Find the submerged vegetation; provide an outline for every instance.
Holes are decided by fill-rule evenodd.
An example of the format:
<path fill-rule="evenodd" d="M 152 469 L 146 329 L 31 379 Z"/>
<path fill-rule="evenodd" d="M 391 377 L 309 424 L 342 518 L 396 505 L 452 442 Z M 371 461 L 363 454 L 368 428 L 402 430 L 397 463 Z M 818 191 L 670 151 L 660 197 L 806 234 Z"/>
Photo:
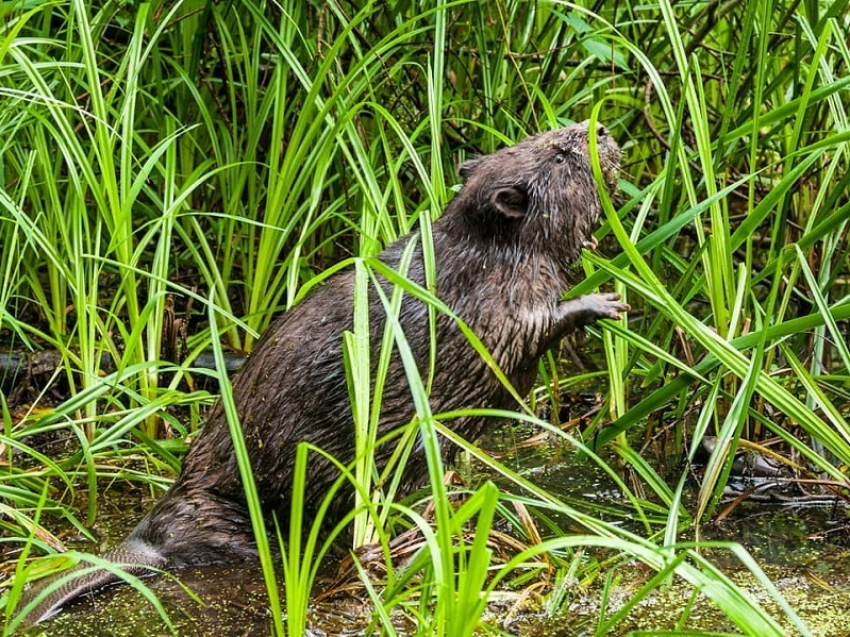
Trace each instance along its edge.
<path fill-rule="evenodd" d="M 584 254 L 585 279 L 569 295 L 614 287 L 635 307 L 627 322 L 599 328 L 607 371 L 569 376 L 555 352 L 541 366 L 541 386 L 516 414 L 491 414 L 534 424 L 611 473 L 625 497 L 604 512 L 567 501 L 453 435 L 446 425 L 455 414 L 430 414 L 427 378 L 409 378 L 419 418 L 412 428 L 428 454 L 432 503 L 426 515 L 414 500 L 393 502 L 391 475 L 377 495 L 369 453 L 381 397 L 357 327 L 346 341 L 353 414 L 360 435 L 360 461 L 340 473 L 358 485 L 360 506 L 352 515 L 353 542 L 382 544 L 386 571 L 379 583 L 354 561 L 374 608 L 373 629 L 395 635 L 394 617 L 406 615 L 423 635 L 470 635 L 497 625 L 482 619 L 491 591 L 543 579 L 551 585 L 546 605 L 553 616 L 565 608 L 565 582 L 603 582 L 593 633 L 613 632 L 634 606 L 673 578 L 695 592 L 670 625 L 651 627 L 685 633 L 696 593 L 707 595 L 740 633 L 759 636 L 810 633 L 750 556 L 737 545 L 727 545 L 774 603 L 772 615 L 706 559 L 694 539 L 715 516 L 738 450 L 759 451 L 807 489 L 846 504 L 850 458 L 848 219 L 850 215 L 850 64 L 848 0 L 658 3 L 334 1 L 84 3 L 80 0 L 13 0 L 0 7 L 0 359 L 3 375 L 0 492 L 4 634 L 15 631 L 23 584 L 56 567 L 42 556 L 63 545 L 51 531 L 60 519 L 85 535 L 118 482 L 143 484 L 157 497 L 180 466 L 180 455 L 217 394 L 232 412 L 225 360 L 226 351 L 249 352 L 272 319 L 341 266 L 358 267 L 364 286 L 383 266 L 367 259 L 416 226 L 425 230 L 454 194 L 458 162 L 534 133 L 589 118 L 604 123 L 625 152 L 619 195 L 607 204 L 599 253 Z M 291 529 L 278 529 L 254 511 L 283 549 L 283 579 L 278 592 L 271 548 L 261 545 L 276 633 L 304 634 L 311 585 L 329 548 L 297 514 L 298 480 Z M 441 436 L 459 445 L 502 480 L 469 489 L 461 503 L 450 500 L 439 455 Z M 624 560 L 640 561 L 655 572 L 624 604 L 609 606 L 613 568 Z M 558 405 L 580 381 L 600 392 L 601 408 L 578 426 L 560 422 Z M 412 525 L 422 532 L 421 548 L 409 563 L 393 565 L 391 538 Z M 525 546 L 498 563 L 487 535 L 505 519 Z M 701 484 L 685 502 L 692 460 L 705 447 L 710 451 Z M 396 276 L 398 293 L 419 294 L 440 311 L 439 290 L 420 290 Z M 405 355 L 404 335 L 388 330 L 384 345 Z M 300 476 L 314 452 L 305 448 L 299 458 Z M 212 350 L 214 370 L 197 362 Z"/>

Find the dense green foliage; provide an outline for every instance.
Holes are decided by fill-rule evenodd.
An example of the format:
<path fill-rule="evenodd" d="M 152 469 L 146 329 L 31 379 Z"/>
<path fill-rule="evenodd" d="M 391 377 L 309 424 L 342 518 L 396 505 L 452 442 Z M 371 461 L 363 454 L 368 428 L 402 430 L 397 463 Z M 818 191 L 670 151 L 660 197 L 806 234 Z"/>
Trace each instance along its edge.
<path fill-rule="evenodd" d="M 673 572 L 709 596 L 743 633 L 781 636 L 781 626 L 697 554 L 676 544 L 680 532 L 712 517 L 741 437 L 751 447 L 772 436 L 779 460 L 796 457 L 843 498 L 848 494 L 843 467 L 850 464 L 847 225 L 850 208 L 848 1 L 776 0 L 642 4 L 637 3 L 337 1 L 127 3 L 23 0 L 0 3 L 0 348 L 57 351 L 60 358 L 48 387 L 62 386 L 63 401 L 52 406 L 49 391 L 20 376 L 2 401 L 4 470 L 0 477 L 0 524 L 11 556 L 4 581 L 7 621 L 25 581 L 40 570 L 25 558 L 49 549 L 39 521 L 56 514 L 83 528 L 72 505 L 75 487 L 87 487 L 87 523 L 97 515 L 98 488 L 118 475 L 160 486 L 179 465 L 182 439 L 196 427 L 211 395 L 195 388 L 197 355 L 221 345 L 248 352 L 273 317 L 339 265 L 375 255 L 384 245 L 438 215 L 458 184 L 455 167 L 464 158 L 501 147 L 528 134 L 592 117 L 604 123 L 625 150 L 620 196 L 606 205 L 603 251 L 585 256 L 587 279 L 570 294 L 613 285 L 637 308 L 628 323 L 602 329 L 608 372 L 604 410 L 570 445 L 612 446 L 641 479 L 646 494 L 634 494 L 622 483 L 645 538 L 593 518 L 489 459 L 533 509 L 556 511 L 589 531 L 576 537 L 551 526 L 548 538 L 487 578 L 491 555 L 483 540 L 496 510 L 509 500 L 488 483 L 455 512 L 447 505 L 434 435 L 452 435 L 427 409 L 427 381 L 410 379 L 431 465 L 437 524 L 413 570 L 388 576 L 386 589 L 368 588 L 377 605 L 376 622 L 391 634 L 390 610 L 404 608 L 420 621 L 423 634 L 472 634 L 490 591 L 534 555 L 548 553 L 562 574 L 582 571 L 582 547 L 607 547 L 657 569 L 656 587 Z M 706 433 L 718 437 L 695 507 L 680 503 L 688 472 L 662 478 L 628 441 L 668 430 L 666 453 L 694 455 Z M 326 550 L 294 530 L 286 539 L 287 604 L 292 635 L 303 625 L 314 562 Z M 349 350 L 358 424 L 369 437 L 369 382 L 358 374 L 357 334 Z M 568 384 L 554 355 L 540 371 L 560 384 L 535 393 L 538 400 L 555 400 Z M 76 441 L 55 458 L 43 454 L 36 441 L 58 430 Z M 452 535 L 477 515 L 479 534 L 463 551 L 453 547 Z M 387 542 L 387 532 L 359 516 L 356 536 Z M 367 465 L 351 468 L 369 503 Z M 602 634 L 632 608 L 597 620 Z M 128 461 L 145 457 L 148 472 Z M 412 510 L 408 519 L 429 528 Z"/>

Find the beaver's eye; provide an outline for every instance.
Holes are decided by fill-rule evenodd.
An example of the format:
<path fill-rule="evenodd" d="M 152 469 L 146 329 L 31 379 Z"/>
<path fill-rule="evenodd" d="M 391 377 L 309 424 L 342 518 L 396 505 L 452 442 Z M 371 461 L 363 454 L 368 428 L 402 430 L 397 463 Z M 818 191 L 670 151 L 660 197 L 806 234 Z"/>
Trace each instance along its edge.
<path fill-rule="evenodd" d="M 564 163 L 566 158 L 565 158 L 564 154 L 560 153 L 557 153 L 553 158 L 553 162 L 557 164 L 562 164 Z"/>

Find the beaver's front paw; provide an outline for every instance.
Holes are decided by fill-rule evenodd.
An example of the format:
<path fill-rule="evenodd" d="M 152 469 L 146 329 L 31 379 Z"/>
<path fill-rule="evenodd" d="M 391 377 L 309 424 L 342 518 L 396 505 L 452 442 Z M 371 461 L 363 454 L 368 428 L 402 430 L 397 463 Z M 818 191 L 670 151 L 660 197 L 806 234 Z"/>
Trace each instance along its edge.
<path fill-rule="evenodd" d="M 619 319 L 622 313 L 630 311 L 630 305 L 620 301 L 621 297 L 620 293 L 603 293 L 587 295 L 581 298 L 587 302 L 586 308 L 593 317 L 597 320 L 602 318 Z"/>

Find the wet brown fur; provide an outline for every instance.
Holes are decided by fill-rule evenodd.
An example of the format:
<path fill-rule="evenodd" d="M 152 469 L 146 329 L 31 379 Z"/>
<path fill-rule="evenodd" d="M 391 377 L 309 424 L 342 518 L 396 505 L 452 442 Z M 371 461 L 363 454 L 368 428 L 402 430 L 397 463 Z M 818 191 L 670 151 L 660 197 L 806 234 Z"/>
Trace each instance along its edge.
<path fill-rule="evenodd" d="M 438 297 L 477 334 L 520 395 L 528 392 L 535 381 L 538 359 L 567 333 L 603 317 L 615 317 L 626 308 L 615 295 L 590 295 L 565 302 L 559 299 L 570 284 L 570 269 L 596 226 L 601 208 L 590 165 L 586 125 L 577 125 L 527 138 L 518 144 L 463 164 L 464 186 L 432 227 Z M 334 275 L 273 324 L 233 381 L 234 395 L 264 511 L 287 524 L 295 449 L 300 442 L 309 441 L 345 463 L 353 461 L 354 433 L 343 359 L 342 333 L 353 329 L 353 270 Z M 180 477 L 124 542 L 136 554 L 153 553 L 152 565 L 182 565 L 234 561 L 254 554 L 255 546 L 227 423 L 219 404 L 186 455 Z M 450 317 L 438 313 L 436 321 L 437 351 L 430 399 L 433 413 L 476 407 L 513 408 L 516 403 Z M 382 403 L 380 428 L 382 435 L 408 423 L 415 412 L 400 357 L 393 355 Z M 399 319 L 421 371 L 427 373 L 430 341 L 427 307 L 405 294 Z M 308 470 L 305 519 L 310 520 L 339 472 L 328 461 L 313 455 Z M 611 187 L 619 158 L 618 147 L 602 128 L 598 137 L 600 162 Z M 376 294 L 370 296 L 373 361 L 377 360 L 386 312 Z M 446 423 L 467 440 L 475 440 L 493 420 L 465 416 Z M 424 454 L 413 453 L 404 476 L 405 487 L 414 488 L 428 480 Z M 378 258 L 395 267 L 413 234 L 388 247 Z M 425 280 L 419 241 L 407 276 L 421 286 Z M 351 506 L 343 497 L 330 510 L 330 521 L 337 521 Z M 377 449 L 378 465 L 384 464 L 392 450 L 387 446 Z"/>

